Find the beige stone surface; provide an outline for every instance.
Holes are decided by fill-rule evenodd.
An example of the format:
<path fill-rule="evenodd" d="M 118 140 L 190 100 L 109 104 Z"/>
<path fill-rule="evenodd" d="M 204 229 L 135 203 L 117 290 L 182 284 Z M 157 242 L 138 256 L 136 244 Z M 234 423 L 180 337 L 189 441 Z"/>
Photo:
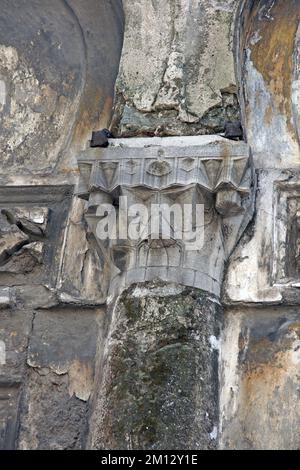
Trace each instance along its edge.
<path fill-rule="evenodd" d="M 241 3 L 242 7 L 238 23 L 244 27 L 237 30 L 237 63 L 238 77 L 240 84 L 242 113 L 248 141 L 253 150 L 255 162 L 259 167 L 274 167 L 278 168 L 295 167 L 300 164 L 299 139 L 299 28 L 300 13 L 299 2 L 295 0 L 278 0 L 274 1 L 254 0 Z"/>
<path fill-rule="evenodd" d="M 135 135 L 142 134 L 174 135 L 200 133 L 212 133 L 215 128 L 224 128 L 224 120 L 232 115 L 237 119 L 235 95 L 237 91 L 234 71 L 233 50 L 233 22 L 238 2 L 234 0 L 227 1 L 187 0 L 159 0 L 155 1 L 141 0 L 134 2 L 127 0 L 123 1 L 125 13 L 125 34 L 119 74 L 116 86 L 117 93 L 114 121 L 119 134 L 124 135 L 131 134 L 135 129 Z"/>
<path fill-rule="evenodd" d="M 222 355 L 220 372 L 221 382 L 220 410 L 221 414 L 221 448 L 226 449 L 290 450 L 299 448 L 299 439 L 298 426 L 300 414 L 299 381 L 299 367 L 300 361 L 299 348 L 300 344 L 299 315 L 298 309 L 290 309 L 286 307 L 259 310 L 240 308 L 236 310 L 229 310 L 225 316 L 225 325 L 221 347 Z"/>

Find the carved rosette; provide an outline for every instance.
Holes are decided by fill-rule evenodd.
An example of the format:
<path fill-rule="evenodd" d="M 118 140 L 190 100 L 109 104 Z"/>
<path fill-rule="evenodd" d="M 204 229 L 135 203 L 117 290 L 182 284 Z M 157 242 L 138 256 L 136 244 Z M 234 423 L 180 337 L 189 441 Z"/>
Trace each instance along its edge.
<path fill-rule="evenodd" d="M 79 158 L 80 180 L 77 195 L 87 201 L 86 218 L 89 229 L 97 242 L 103 270 L 103 280 L 110 294 L 116 294 L 133 283 L 151 281 L 157 279 L 203 289 L 216 295 L 220 294 L 224 264 L 252 216 L 253 202 L 253 174 L 248 146 L 242 142 L 233 142 L 217 136 L 198 136 L 182 138 L 114 139 L 107 149 L 89 149 Z M 202 226 L 193 228 L 203 230 L 203 242 L 200 249 L 189 250 L 185 241 L 174 238 L 168 240 L 152 238 L 151 230 L 145 230 L 141 240 L 120 239 L 102 241 L 97 236 L 97 225 L 103 216 L 97 215 L 97 209 L 100 204 L 112 204 L 116 209 L 119 205 L 120 196 L 127 196 L 127 205 L 142 204 L 150 210 L 152 204 L 165 204 L 171 207 L 174 203 L 184 208 L 185 204 L 200 205 L 205 208 Z"/>

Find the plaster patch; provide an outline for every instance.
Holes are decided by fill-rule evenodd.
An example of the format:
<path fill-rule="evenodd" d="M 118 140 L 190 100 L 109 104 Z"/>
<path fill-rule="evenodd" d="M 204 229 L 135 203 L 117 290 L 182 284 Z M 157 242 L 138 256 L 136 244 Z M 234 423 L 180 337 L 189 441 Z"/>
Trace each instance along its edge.
<path fill-rule="evenodd" d="M 215 350 L 219 351 L 220 349 L 220 340 L 216 338 L 216 337 L 212 335 L 212 336 L 209 337 L 209 341 L 212 349 Z"/>
<path fill-rule="evenodd" d="M 69 393 L 71 397 L 74 393 L 77 398 L 83 401 L 88 401 L 92 391 L 93 383 L 93 369 L 91 365 L 78 360 L 74 360 L 70 366 L 68 374 L 69 378 Z"/>
<path fill-rule="evenodd" d="M 213 430 L 210 434 L 210 439 L 212 440 L 216 440 L 218 436 L 218 430 L 217 426 L 214 426 Z"/>
<path fill-rule="evenodd" d="M 1 67 L 2 67 L 7 70 L 15 70 L 18 64 L 19 60 L 18 53 L 16 49 L 12 47 L 8 47 L 3 45 L 0 45 L 0 47 Z"/>
<path fill-rule="evenodd" d="M 6 103 L 6 93 L 7 95 L 6 88 L 6 84 L 4 80 L 2 79 L 0 79 L 0 111 L 2 111 Z"/>
<path fill-rule="evenodd" d="M 0 341 L 0 366 L 6 364 L 6 346 L 4 341 Z"/>
<path fill-rule="evenodd" d="M 132 294 L 132 297 L 138 298 L 143 297 L 163 297 L 176 295 L 180 295 L 185 289 L 185 287 L 183 286 L 172 285 L 170 284 L 171 285 L 161 286 L 146 287 L 142 287 L 136 286 Z"/>

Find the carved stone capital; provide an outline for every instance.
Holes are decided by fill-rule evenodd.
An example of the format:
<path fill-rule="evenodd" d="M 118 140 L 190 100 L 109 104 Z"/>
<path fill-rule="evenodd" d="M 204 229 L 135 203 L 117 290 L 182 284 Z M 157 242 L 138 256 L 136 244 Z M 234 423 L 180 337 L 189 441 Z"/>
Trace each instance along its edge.
<path fill-rule="evenodd" d="M 97 243 L 103 270 L 103 281 L 107 286 L 108 292 L 114 294 L 133 283 L 151 281 L 157 279 L 203 289 L 219 296 L 225 262 L 252 216 L 252 179 L 253 175 L 248 146 L 244 143 L 231 141 L 218 136 L 196 136 L 198 137 L 131 139 L 114 139 L 107 149 L 89 149 L 79 157 L 80 180 L 77 195 L 87 200 L 86 218 L 89 228 Z M 144 206 L 147 215 L 138 240 L 124 235 L 105 240 L 99 239 L 98 224 L 105 217 L 109 218 L 110 214 L 99 213 L 98 209 L 101 204 L 110 205 L 117 212 L 116 225 L 120 228 L 121 206 L 126 199 L 127 209 L 138 204 Z M 170 236 L 167 240 L 161 231 L 159 236 L 154 236 L 152 225 L 154 215 L 152 209 L 155 205 L 182 208 L 182 215 L 188 204 L 193 210 L 203 207 L 202 222 L 193 216 L 193 224 L 194 233 L 199 235 L 198 244 L 191 247 L 186 238 L 177 236 L 174 222 L 167 221 Z M 200 232 L 202 237 L 200 244 Z"/>

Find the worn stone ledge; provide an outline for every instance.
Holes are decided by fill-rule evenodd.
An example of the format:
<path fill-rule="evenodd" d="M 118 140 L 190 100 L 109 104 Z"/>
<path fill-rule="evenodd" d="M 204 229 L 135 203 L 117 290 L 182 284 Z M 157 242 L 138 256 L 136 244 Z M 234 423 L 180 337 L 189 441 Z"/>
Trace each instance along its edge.
<path fill-rule="evenodd" d="M 93 299 L 76 297 L 65 292 L 61 292 L 60 290 L 43 285 L 23 285 L 11 287 L 4 287 L 0 288 L 0 309 L 25 307 L 26 308 L 31 308 L 37 310 L 50 310 L 57 307 L 61 308 L 74 306 L 79 307 L 96 308 L 105 305 L 107 300 L 106 298 L 100 298 L 97 300 Z"/>

